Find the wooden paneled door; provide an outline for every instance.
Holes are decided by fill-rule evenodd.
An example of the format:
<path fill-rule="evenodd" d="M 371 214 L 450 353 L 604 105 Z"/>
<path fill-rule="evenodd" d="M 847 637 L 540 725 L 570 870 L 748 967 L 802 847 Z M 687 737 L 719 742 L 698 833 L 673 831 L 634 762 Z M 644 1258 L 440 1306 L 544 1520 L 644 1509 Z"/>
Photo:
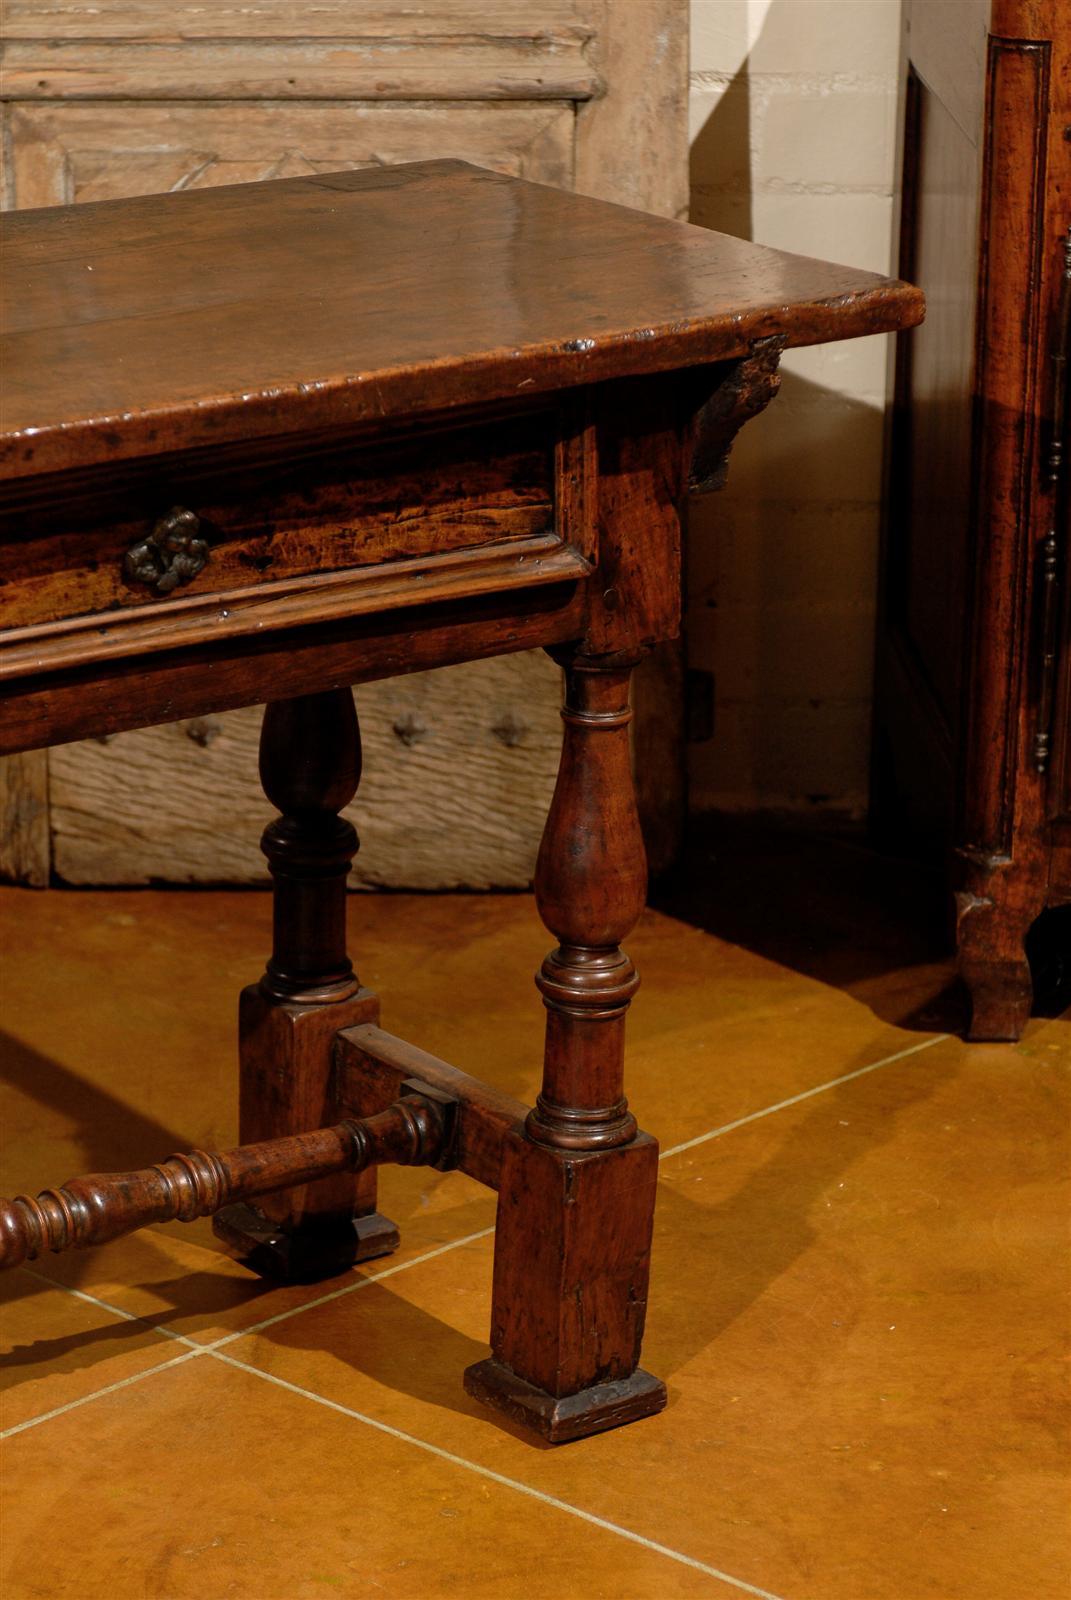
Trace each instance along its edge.
<path fill-rule="evenodd" d="M 1059 0 L 906 0 L 900 267 L 928 295 L 927 323 L 899 339 L 892 429 L 876 690 L 875 809 L 885 831 L 943 849 L 951 862 L 960 968 L 972 998 L 974 1038 L 1017 1038 L 1034 998 L 1026 941 L 1043 914 L 1052 937 L 1046 968 L 1058 983 L 1071 981 L 1071 583 L 1071 530 L 1069 526 L 1068 347 L 1071 319 L 1071 7 Z"/>
<path fill-rule="evenodd" d="M 673 216 L 687 209 L 687 0 L 433 0 L 419 7 L 364 0 L 254 0 L 192 4 L 139 0 L 89 7 L 72 0 L 7 0 L 5 26 L 3 205 L 34 207 L 446 156 Z M 556 771 L 560 734 L 558 670 L 544 655 L 525 654 L 372 685 L 360 692 L 368 778 L 362 790 L 357 882 L 416 887 L 519 885 L 529 881 Z M 0 874 L 25 882 L 248 882 L 263 873 L 257 843 L 265 818 L 257 780 L 258 708 L 10 758 L 0 767 Z M 668 856 L 684 801 L 676 653 L 671 650 L 638 686 L 638 769 L 656 858 Z"/>

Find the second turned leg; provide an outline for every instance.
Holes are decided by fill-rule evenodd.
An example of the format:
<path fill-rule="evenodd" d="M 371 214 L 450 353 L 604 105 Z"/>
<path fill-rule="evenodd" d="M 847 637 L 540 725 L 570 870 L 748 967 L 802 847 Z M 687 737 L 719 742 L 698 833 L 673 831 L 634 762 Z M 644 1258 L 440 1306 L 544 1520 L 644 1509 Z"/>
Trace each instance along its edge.
<path fill-rule="evenodd" d="M 645 1317 L 658 1145 L 637 1129 L 623 1091 L 624 1015 L 639 981 L 620 944 L 640 915 L 646 895 L 646 865 L 631 776 L 628 725 L 630 664 L 577 657 L 567 661 L 563 748 L 558 780 L 537 864 L 536 897 L 543 920 L 559 941 L 536 977 L 547 1011 L 544 1083 L 523 1135 L 507 1137 L 503 1156 L 496 1235 L 490 1360 L 467 1370 L 468 1391 L 557 1443 L 655 1413 L 666 1404 L 665 1386 L 637 1366 Z"/>
<path fill-rule="evenodd" d="M 242 992 L 239 1014 L 240 1080 L 240 1140 L 254 1143 L 333 1124 L 343 1115 L 334 1098 L 333 1050 L 339 1029 L 378 1020 L 378 999 L 359 985 L 346 945 L 346 878 L 359 841 L 352 825 L 338 814 L 356 794 L 361 768 L 360 738 L 351 690 L 343 689 L 268 704 L 262 729 L 260 764 L 263 789 L 282 815 L 267 827 L 262 843 L 273 877 L 273 950 L 262 981 Z M 217 1214 L 213 1226 L 219 1236 L 267 1275 L 291 1279 L 316 1278 L 397 1248 L 397 1228 L 377 1213 L 375 1169 L 265 1196 L 256 1206 L 239 1204 Z M 357 1107 L 350 1101 L 347 1112 L 366 1116 L 385 1108 L 378 1101 Z"/>

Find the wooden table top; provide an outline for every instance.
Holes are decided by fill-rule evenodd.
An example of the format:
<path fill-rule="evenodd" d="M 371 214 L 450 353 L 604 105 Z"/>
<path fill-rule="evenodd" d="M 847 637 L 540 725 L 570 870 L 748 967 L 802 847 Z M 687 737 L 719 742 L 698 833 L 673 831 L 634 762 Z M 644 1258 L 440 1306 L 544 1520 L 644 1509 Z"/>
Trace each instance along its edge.
<path fill-rule="evenodd" d="M 798 346 L 896 329 L 921 321 L 924 300 L 916 288 L 855 269 L 830 265 L 449 160 L 9 214 L 0 221 L 3 257 L 0 467 L 12 478 L 302 430 L 353 426 L 741 356 L 755 339 L 780 334 Z"/>

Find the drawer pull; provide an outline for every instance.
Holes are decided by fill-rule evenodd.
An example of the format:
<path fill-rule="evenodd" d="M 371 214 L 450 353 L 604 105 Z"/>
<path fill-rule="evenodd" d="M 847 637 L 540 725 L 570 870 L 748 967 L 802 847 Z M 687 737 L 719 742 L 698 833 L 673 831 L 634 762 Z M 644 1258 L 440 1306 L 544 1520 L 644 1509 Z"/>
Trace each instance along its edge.
<path fill-rule="evenodd" d="M 200 520 L 192 511 L 176 506 L 156 521 L 148 537 L 131 546 L 124 557 L 124 571 L 129 578 L 147 584 L 160 594 L 169 594 L 180 584 L 187 583 L 205 567 L 210 553 L 207 541 L 199 536 Z"/>

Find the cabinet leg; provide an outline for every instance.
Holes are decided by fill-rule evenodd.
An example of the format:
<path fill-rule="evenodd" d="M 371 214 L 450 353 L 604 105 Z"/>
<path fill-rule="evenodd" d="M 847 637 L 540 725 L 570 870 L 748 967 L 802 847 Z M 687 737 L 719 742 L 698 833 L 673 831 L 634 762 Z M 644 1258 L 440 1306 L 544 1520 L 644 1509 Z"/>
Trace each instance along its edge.
<path fill-rule="evenodd" d="M 504 1148 L 497 1221 L 490 1358 L 466 1371 L 467 1391 L 557 1444 L 658 1412 L 666 1403 L 665 1385 L 638 1367 L 646 1304 L 657 1165 L 657 1143 L 637 1130 L 623 1093 L 624 1019 L 639 978 L 620 945 L 644 908 L 646 867 L 629 763 L 629 665 L 576 657 L 566 660 L 565 730 L 558 780 L 537 864 L 536 897 L 544 922 L 559 941 L 536 977 L 547 1012 L 543 1087 L 523 1133 L 509 1137 Z"/>
<path fill-rule="evenodd" d="M 971 893 L 957 894 L 957 935 L 959 972 L 970 994 L 971 1018 L 967 1036 L 972 1041 L 1018 1041 L 1029 1019 L 1034 998 L 1031 969 L 1025 952 L 1025 937 L 1032 919 L 1033 906 L 1019 915 L 996 899 Z"/>
<path fill-rule="evenodd" d="M 260 768 L 265 793 L 283 815 L 267 827 L 262 843 L 273 878 L 273 950 L 263 980 L 242 992 L 239 1011 L 240 1141 L 256 1142 L 330 1125 L 344 1114 L 335 1101 L 333 1061 L 335 1037 L 341 1028 L 378 1020 L 378 999 L 360 986 L 345 947 L 346 878 L 358 843 L 355 829 L 338 814 L 356 793 L 360 775 L 360 738 L 351 690 L 343 689 L 272 703 L 266 708 L 261 737 Z M 285 1280 L 315 1280 L 398 1247 L 396 1226 L 377 1213 L 375 1169 L 264 1196 L 257 1206 L 240 1204 L 216 1213 L 213 1230 L 257 1271 Z M 355 1107 L 351 1098 L 346 1114 L 369 1115 L 385 1108 L 386 1100 Z"/>

